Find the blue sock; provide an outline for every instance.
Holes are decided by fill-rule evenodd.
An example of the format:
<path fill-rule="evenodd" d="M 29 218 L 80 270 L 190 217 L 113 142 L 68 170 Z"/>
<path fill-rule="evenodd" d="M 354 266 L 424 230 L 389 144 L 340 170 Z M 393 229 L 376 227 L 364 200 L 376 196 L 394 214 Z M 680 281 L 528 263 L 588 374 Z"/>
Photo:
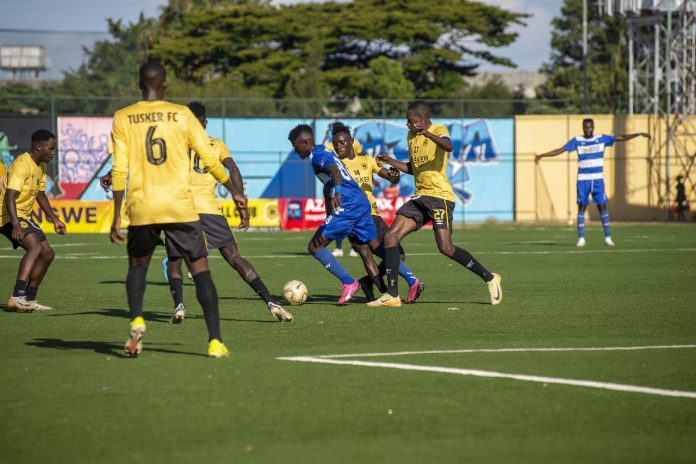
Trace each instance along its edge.
<path fill-rule="evenodd" d="M 584 238 L 585 218 L 585 213 L 584 211 L 582 212 L 578 212 L 577 219 L 577 226 L 578 238 Z"/>
<path fill-rule="evenodd" d="M 403 261 L 400 261 L 399 270 L 398 269 L 399 275 L 400 275 L 406 280 L 409 286 L 409 287 L 415 284 L 417 280 L 415 276 L 414 275 Z"/>
<path fill-rule="evenodd" d="M 610 237 L 610 224 L 609 215 L 608 211 L 604 211 L 600 213 L 600 217 L 604 232 L 605 237 Z"/>
<path fill-rule="evenodd" d="M 326 269 L 340 280 L 344 284 L 350 284 L 355 281 L 334 256 L 323 246 L 314 256 Z"/>

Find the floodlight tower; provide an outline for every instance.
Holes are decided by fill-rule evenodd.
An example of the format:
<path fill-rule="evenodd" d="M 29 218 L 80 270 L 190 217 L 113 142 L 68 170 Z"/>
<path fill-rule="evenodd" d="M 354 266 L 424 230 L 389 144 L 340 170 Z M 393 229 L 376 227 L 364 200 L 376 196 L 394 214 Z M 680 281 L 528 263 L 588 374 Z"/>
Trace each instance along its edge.
<path fill-rule="evenodd" d="M 650 186 L 657 186 L 657 198 L 652 198 L 653 189 L 649 188 L 649 203 L 663 206 L 667 214 L 670 195 L 670 165 L 676 165 L 693 190 L 696 176 L 696 154 L 690 141 L 696 134 L 696 0 L 602 0 L 600 4 L 605 15 L 623 17 L 627 23 L 629 63 L 629 114 L 649 114 L 651 138 L 649 158 Z M 664 151 L 665 157 L 659 156 Z"/>

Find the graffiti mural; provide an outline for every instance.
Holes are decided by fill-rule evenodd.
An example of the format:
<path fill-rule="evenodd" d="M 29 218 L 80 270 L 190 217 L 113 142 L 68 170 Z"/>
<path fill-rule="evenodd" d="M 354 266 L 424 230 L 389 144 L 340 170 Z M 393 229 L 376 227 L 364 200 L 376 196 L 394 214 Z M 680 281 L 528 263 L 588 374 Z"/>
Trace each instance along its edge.
<path fill-rule="evenodd" d="M 59 183 L 64 193 L 61 199 L 92 199 L 85 196 L 86 191 L 92 182 L 98 178 L 98 174 L 109 157 L 107 147 L 111 129 L 111 118 L 103 117 L 58 117 Z"/>
<path fill-rule="evenodd" d="M 457 203 L 454 220 L 458 222 L 480 222 L 491 218 L 503 221 L 513 220 L 514 196 L 513 119 L 435 119 L 448 127 L 454 147 L 449 159 L 447 174 L 456 193 Z M 291 147 L 287 137 L 288 132 L 297 124 L 306 123 L 314 128 L 318 143 L 329 142 L 329 127 L 335 121 L 328 119 L 311 120 L 258 118 L 238 119 L 210 118 L 207 131 L 210 135 L 225 141 L 244 177 L 246 194 L 251 198 L 321 198 L 321 189 L 316 180 L 308 160 L 301 160 Z M 98 201 L 110 198 L 100 188 L 98 179 L 111 168 L 111 160 L 106 151 L 112 118 L 90 118 L 60 117 L 59 122 L 60 185 L 65 192 L 63 198 Z M 385 153 L 404 161 L 408 160 L 407 131 L 403 120 L 354 119 L 343 121 L 353 128 L 355 135 L 369 156 Z M 414 193 L 413 176 L 403 175 L 398 186 L 391 186 L 385 180 L 376 186 L 377 198 L 388 199 L 408 197 Z M 219 198 L 227 198 L 228 193 L 222 187 L 217 190 Z"/>

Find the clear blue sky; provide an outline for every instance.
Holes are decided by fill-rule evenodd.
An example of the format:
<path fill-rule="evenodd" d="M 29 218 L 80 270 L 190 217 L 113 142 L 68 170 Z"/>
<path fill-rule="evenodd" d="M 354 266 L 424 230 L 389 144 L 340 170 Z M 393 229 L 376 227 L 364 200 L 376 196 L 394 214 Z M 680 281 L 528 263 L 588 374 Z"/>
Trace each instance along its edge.
<path fill-rule="evenodd" d="M 167 4 L 167 0 L 0 0 L 0 45 L 45 45 L 52 68 L 41 76 L 45 78 L 58 79 L 62 77 L 61 71 L 79 66 L 83 58 L 82 47 L 88 47 L 96 40 L 108 38 L 106 23 L 107 18 L 120 18 L 126 22 L 134 22 L 142 11 L 148 17 L 158 16 L 160 6 Z M 562 0 L 481 0 L 485 3 L 494 4 L 513 11 L 533 14 L 527 21 L 527 27 L 514 27 L 520 36 L 514 45 L 494 51 L 513 60 L 520 70 L 536 71 L 550 55 L 550 20 L 559 14 Z M 8 32 L 8 30 L 19 30 L 68 31 L 63 33 Z M 508 69 L 484 64 L 480 69 L 504 71 Z M 277 0 L 278 3 L 290 3 L 298 0 Z M 0 71 L 0 78 L 8 76 Z"/>

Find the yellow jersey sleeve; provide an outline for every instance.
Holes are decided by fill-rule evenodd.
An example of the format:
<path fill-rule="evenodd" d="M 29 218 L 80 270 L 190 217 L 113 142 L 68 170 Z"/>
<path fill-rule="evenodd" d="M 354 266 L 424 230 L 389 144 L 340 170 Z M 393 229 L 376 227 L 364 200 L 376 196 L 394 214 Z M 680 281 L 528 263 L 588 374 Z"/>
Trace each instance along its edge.
<path fill-rule="evenodd" d="M 112 156 L 112 169 L 111 173 L 112 181 L 112 189 L 115 191 L 121 191 L 125 190 L 126 184 L 126 180 L 128 173 L 128 155 L 127 151 L 128 147 L 126 138 L 123 118 L 117 113 L 114 118 L 112 124 L 111 140 Z"/>
<path fill-rule="evenodd" d="M 41 192 L 45 192 L 46 190 L 46 180 L 47 164 L 44 162 L 45 163 L 41 163 L 40 170 L 41 168 L 42 174 L 41 183 L 39 187 L 39 191 Z"/>
<path fill-rule="evenodd" d="M 365 155 L 370 159 L 369 163 L 371 167 L 371 172 L 375 174 L 379 174 L 379 173 L 382 168 L 378 165 L 376 160 L 374 157 Z"/>
<path fill-rule="evenodd" d="M 22 193 L 25 188 L 25 183 L 31 176 L 31 172 L 29 164 L 25 162 L 25 158 L 23 154 L 22 157 L 18 157 L 11 165 L 8 174 L 8 178 L 6 188 L 14 190 Z"/>

